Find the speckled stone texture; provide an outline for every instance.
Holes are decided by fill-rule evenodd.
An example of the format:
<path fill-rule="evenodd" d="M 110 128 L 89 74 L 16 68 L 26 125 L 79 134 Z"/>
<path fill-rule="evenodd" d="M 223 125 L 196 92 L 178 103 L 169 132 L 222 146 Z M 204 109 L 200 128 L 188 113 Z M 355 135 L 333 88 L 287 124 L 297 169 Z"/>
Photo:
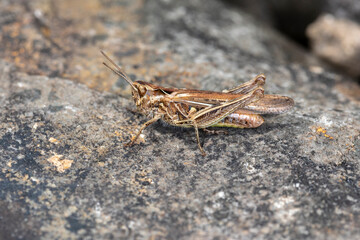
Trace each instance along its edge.
<path fill-rule="evenodd" d="M 13 34 L 6 35 L 7 26 L 15 23 L 24 15 L 24 30 L 19 24 L 19 34 L 25 42 L 37 43 L 38 50 L 27 47 L 24 51 L 40 51 L 35 59 L 24 58 L 21 51 L 1 49 L 0 80 L 0 239 L 292 239 L 360 239 L 360 88 L 352 80 L 334 73 L 320 62 L 295 45 L 245 14 L 217 1 L 93 1 L 78 7 L 75 1 L 59 1 L 56 10 L 71 5 L 66 17 L 78 28 L 78 35 L 68 48 L 75 51 L 64 52 L 48 47 L 57 42 L 57 32 L 68 33 L 62 40 L 71 42 L 74 30 L 61 31 L 54 27 L 51 35 L 38 35 L 30 39 L 32 27 L 36 29 L 16 5 L 1 3 L 10 13 L 7 21 L 1 21 L 3 28 L 2 46 L 8 44 Z M 138 144 L 130 148 L 122 146 L 147 118 L 132 111 L 134 105 L 122 80 L 109 82 L 115 79 L 101 64 L 99 48 L 104 49 L 121 63 L 131 76 L 167 86 L 220 90 L 235 86 L 262 72 L 267 75 L 265 93 L 275 93 L 292 97 L 296 104 L 292 111 L 282 115 L 265 116 L 266 123 L 256 129 L 228 129 L 229 135 L 199 133 L 207 156 L 203 157 L 198 150 L 193 129 L 177 129 L 157 123 L 146 129 Z M 43 9 L 47 18 L 52 18 L 44 1 L 34 1 L 30 9 Z M 101 16 L 75 10 L 95 7 Z M 57 72 L 49 68 L 49 61 L 63 67 Z M 87 86 L 114 92 L 110 93 L 93 90 Z M 31 63 L 37 71 L 31 73 Z M 106 35 L 98 34 L 100 28 Z M 61 64 L 69 60 L 72 64 Z M 118 10 L 127 16 L 120 16 Z"/>

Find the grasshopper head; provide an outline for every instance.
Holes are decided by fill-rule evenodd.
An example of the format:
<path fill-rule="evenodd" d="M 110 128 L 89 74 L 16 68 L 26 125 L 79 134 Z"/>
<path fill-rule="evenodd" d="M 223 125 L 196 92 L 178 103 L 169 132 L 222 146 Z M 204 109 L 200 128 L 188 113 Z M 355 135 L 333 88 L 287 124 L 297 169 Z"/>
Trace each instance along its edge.
<path fill-rule="evenodd" d="M 136 81 L 132 83 L 134 87 L 132 91 L 134 101 L 138 110 L 144 114 L 147 115 L 152 114 L 154 111 L 154 106 L 158 104 L 158 99 L 156 99 L 158 95 L 152 84 L 146 82 L 140 81 Z"/>
<path fill-rule="evenodd" d="M 142 84 L 138 82 L 133 82 L 133 86 L 134 86 L 132 90 L 132 95 L 136 105 L 140 109 L 143 104 L 143 100 L 147 92 L 147 87 Z"/>

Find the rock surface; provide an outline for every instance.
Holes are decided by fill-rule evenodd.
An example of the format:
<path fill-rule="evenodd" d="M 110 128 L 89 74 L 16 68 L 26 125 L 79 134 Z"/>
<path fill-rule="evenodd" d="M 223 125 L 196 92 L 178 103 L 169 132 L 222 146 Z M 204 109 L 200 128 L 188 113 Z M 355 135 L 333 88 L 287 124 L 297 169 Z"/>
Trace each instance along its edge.
<path fill-rule="evenodd" d="M 85 58 L 95 74 L 80 75 L 75 81 L 84 82 L 88 78 L 97 89 L 102 89 L 99 76 L 106 76 L 98 58 L 90 59 L 100 47 L 111 50 L 130 74 L 162 85 L 217 90 L 233 87 L 262 72 L 268 76 L 265 92 L 291 96 L 296 104 L 291 113 L 275 116 L 265 116 L 266 123 L 257 129 L 229 129 L 229 135 L 214 135 L 201 132 L 202 143 L 208 155 L 203 158 L 197 148 L 193 129 L 172 128 L 158 122 L 145 130 L 140 142 L 130 149 L 122 146 L 147 118 L 128 110 L 134 107 L 131 99 L 110 93 L 102 93 L 62 78 L 23 74 L 30 69 L 18 63 L 3 49 L 2 56 L 16 65 L 0 60 L 0 239 L 58 239 L 62 238 L 115 239 L 127 238 L 140 239 L 212 239 L 216 238 L 243 239 L 355 239 L 360 237 L 360 89 L 356 84 L 324 67 L 321 63 L 271 30 L 259 24 L 244 13 L 231 9 L 219 1 L 127 1 L 107 7 L 100 1 L 88 1 L 87 7 L 101 6 L 99 24 L 108 35 L 93 44 L 71 45 L 76 49 L 70 56 L 79 60 L 78 66 L 64 64 L 63 73 L 85 70 Z M 120 81 L 115 83 L 106 83 L 104 88 L 128 96 L 129 89 Z M 38 63 L 33 59 L 34 69 L 45 69 L 41 74 L 50 75 L 41 51 Z M 89 26 L 78 32 L 84 39 L 88 39 L 85 35 L 98 30 Z M 64 62 L 69 56 L 65 54 L 58 58 L 50 58 L 52 62 Z M 59 0 L 59 8 L 67 4 L 77 4 Z M 120 10 L 126 17 L 117 15 L 115 10 Z M 76 26 L 81 26 L 81 12 Z M 132 19 L 127 16 L 132 12 L 137 13 Z M 29 61 L 20 57 L 19 63 Z M 89 21 L 96 19 L 89 13 Z M 69 10 L 68 18 L 74 17 Z M 51 49 L 48 57 L 54 54 Z"/>

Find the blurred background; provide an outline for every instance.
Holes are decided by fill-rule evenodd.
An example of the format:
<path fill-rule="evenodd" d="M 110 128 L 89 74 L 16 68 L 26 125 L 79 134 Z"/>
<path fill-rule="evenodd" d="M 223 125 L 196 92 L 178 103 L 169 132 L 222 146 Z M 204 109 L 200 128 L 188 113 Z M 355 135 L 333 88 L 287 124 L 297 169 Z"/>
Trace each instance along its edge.
<path fill-rule="evenodd" d="M 360 2 L 355 0 L 329 0 L 307 1 L 283 0 L 272 0 L 268 1 L 264 0 L 253 1 L 249 0 L 227 0 L 227 2 L 251 14 L 256 18 L 276 29 L 286 36 L 329 63 L 337 69 L 359 79 L 360 73 L 360 6 Z"/>
<path fill-rule="evenodd" d="M 100 66 L 102 59 L 99 53 L 100 48 L 112 53 L 119 59 L 123 59 L 126 64 L 133 66 L 130 71 L 148 80 L 155 78 L 166 80 L 168 76 L 176 77 L 179 72 L 176 70 L 178 63 L 166 67 L 166 71 L 159 72 L 156 65 L 157 57 L 162 54 L 162 61 L 177 51 L 159 54 L 159 44 L 145 16 L 147 1 L 141 0 L 93 0 L 83 1 L 61 0 L 34 0 L 30 1 L 10 0 L 0 0 L 0 57 L 15 64 L 19 70 L 27 73 L 66 78 L 81 82 L 92 88 L 120 93 L 123 83 L 113 78 L 109 78 L 109 72 Z M 223 0 L 225 4 L 237 11 L 243 11 L 252 16 L 255 20 L 276 30 L 301 47 L 305 51 L 310 52 L 318 57 L 332 68 L 359 81 L 360 71 L 360 2 L 355 0 L 329 0 L 307 1 L 285 0 Z M 186 87 L 191 87 L 191 75 L 189 79 L 182 77 Z M 184 10 L 179 2 L 179 10 L 174 16 Z M 196 11 L 196 9 L 190 9 L 185 7 L 185 11 Z M 157 11 L 167 12 L 166 8 Z M 186 21 L 186 13 L 182 18 Z"/>

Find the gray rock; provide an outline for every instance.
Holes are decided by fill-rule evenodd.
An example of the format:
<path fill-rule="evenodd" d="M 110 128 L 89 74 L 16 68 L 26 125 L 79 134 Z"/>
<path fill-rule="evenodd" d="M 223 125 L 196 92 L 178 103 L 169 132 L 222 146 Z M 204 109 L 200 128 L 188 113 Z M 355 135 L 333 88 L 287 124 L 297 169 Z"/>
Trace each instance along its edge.
<path fill-rule="evenodd" d="M 265 92 L 291 96 L 296 104 L 292 112 L 275 116 L 265 116 L 266 122 L 257 129 L 229 129 L 229 135 L 212 135 L 201 132 L 201 139 L 208 156 L 202 157 L 197 148 L 193 130 L 175 128 L 156 123 L 145 130 L 140 143 L 130 148 L 122 146 L 147 118 L 128 110 L 134 106 L 131 100 L 108 93 L 100 93 L 64 79 L 23 75 L 6 62 L 0 61 L 0 165 L 0 238 L 52 239 L 69 238 L 106 239 L 136 238 L 201 239 L 223 238 L 236 239 L 355 239 L 359 237 L 360 187 L 359 161 L 360 157 L 360 88 L 343 77 L 335 74 L 272 31 L 258 24 L 245 14 L 230 9 L 221 3 L 204 1 L 147 1 L 142 12 L 145 21 L 151 30 L 153 46 L 163 46 L 159 51 L 171 52 L 172 61 L 196 74 L 190 84 L 203 89 L 220 90 L 234 86 L 263 71 L 268 76 Z M 164 78 L 168 85 L 183 86 L 185 82 L 171 82 L 171 78 Z M 159 58 L 156 66 L 166 66 L 166 62 Z"/>

